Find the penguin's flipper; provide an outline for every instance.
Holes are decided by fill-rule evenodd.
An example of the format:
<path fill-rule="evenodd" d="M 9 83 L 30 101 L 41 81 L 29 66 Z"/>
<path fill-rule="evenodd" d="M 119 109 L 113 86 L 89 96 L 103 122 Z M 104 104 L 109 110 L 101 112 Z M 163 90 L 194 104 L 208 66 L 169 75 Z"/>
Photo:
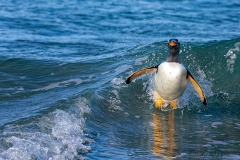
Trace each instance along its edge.
<path fill-rule="evenodd" d="M 199 84 L 197 82 L 193 77 L 189 71 L 187 71 L 187 78 L 189 81 L 194 87 L 198 93 L 201 99 L 203 104 L 206 105 L 207 105 L 207 100 L 205 95 Z"/>
<path fill-rule="evenodd" d="M 133 80 L 138 77 L 144 74 L 152 72 L 157 71 L 158 66 L 153 66 L 155 67 L 151 67 L 140 70 L 136 72 L 129 76 L 126 80 L 126 84 L 128 84 Z"/>

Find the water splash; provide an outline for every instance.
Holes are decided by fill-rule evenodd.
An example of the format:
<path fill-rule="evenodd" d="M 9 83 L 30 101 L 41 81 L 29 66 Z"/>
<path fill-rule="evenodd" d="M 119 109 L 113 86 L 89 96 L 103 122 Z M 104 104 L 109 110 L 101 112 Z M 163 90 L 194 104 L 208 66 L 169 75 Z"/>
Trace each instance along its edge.
<path fill-rule="evenodd" d="M 116 77 L 111 80 L 111 85 L 113 88 L 111 92 L 112 93 L 109 100 L 110 105 L 109 106 L 109 110 L 113 112 L 116 111 L 120 111 L 118 110 L 122 111 L 123 110 L 120 106 L 121 102 L 119 93 L 119 89 L 120 91 L 123 86 L 124 88 L 123 84 L 125 84 L 125 82 L 123 78 L 122 77 L 120 78 L 116 78 Z"/>
<path fill-rule="evenodd" d="M 239 54 L 240 52 L 240 42 L 238 42 L 234 44 L 235 48 L 233 48 L 228 51 L 226 55 L 224 55 L 227 59 L 228 57 L 227 62 L 227 66 L 228 70 L 232 73 L 234 70 L 234 65 L 237 58 L 237 54 Z"/>
<path fill-rule="evenodd" d="M 133 65 L 143 65 L 145 61 L 149 60 L 148 59 L 148 56 L 144 56 L 144 57 L 139 58 L 135 60 L 135 64 Z"/>
<path fill-rule="evenodd" d="M 1 147 L 0 159 L 22 160 L 41 159 L 72 159 L 76 158 L 79 159 L 83 159 L 82 154 L 87 152 L 91 149 L 86 143 L 90 142 L 91 140 L 87 138 L 84 132 L 85 124 L 85 119 L 83 115 L 90 112 L 90 110 L 87 104 L 87 100 L 84 98 L 79 98 L 75 103 L 71 110 L 72 111 L 65 111 L 58 109 L 48 115 L 41 118 L 37 122 L 33 122 L 29 124 L 7 125 L 4 130 L 2 137 Z M 33 130 L 26 129 L 30 126 Z"/>

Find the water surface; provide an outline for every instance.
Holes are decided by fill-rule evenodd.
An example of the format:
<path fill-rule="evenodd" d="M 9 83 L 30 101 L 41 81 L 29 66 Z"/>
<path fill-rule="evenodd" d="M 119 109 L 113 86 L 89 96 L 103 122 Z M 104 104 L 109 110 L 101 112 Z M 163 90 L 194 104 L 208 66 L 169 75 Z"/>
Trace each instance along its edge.
<path fill-rule="evenodd" d="M 238 0 L 226 1 L 208 0 L 198 0 L 193 2 L 188 0 L 178 1 L 149 1 L 145 0 L 137 1 L 117 0 L 91 1 L 48 1 L 44 0 L 34 1 L 27 0 L 23 2 L 11 1 L 0 3 L 0 73 L 1 77 L 0 86 L 0 133 L 1 137 L 0 150 L 0 159 L 119 159 L 191 159 L 195 158 L 204 159 L 240 159 L 240 140 L 239 136 L 240 124 L 239 116 L 240 96 L 239 74 L 240 68 L 239 58 L 240 52 L 239 16 L 240 12 L 240 4 Z M 208 98 L 208 106 L 203 106 L 193 87 L 189 86 L 179 102 L 177 110 L 164 112 L 155 108 L 153 101 L 153 74 L 146 75 L 136 80 L 129 85 L 124 84 L 126 77 L 139 69 L 156 65 L 165 60 L 167 52 L 167 41 L 171 38 L 178 38 L 181 43 L 181 55 L 182 62 L 190 71 L 202 87 Z"/>

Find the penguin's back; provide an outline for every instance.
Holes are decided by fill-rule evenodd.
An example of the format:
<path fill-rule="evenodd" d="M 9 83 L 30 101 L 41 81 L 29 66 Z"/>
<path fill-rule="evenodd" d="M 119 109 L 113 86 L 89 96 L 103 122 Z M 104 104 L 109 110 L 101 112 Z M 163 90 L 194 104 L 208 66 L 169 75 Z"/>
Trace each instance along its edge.
<path fill-rule="evenodd" d="M 185 67 L 181 64 L 176 62 L 162 62 L 158 67 L 157 73 L 155 75 L 155 81 L 154 83 L 155 89 L 163 99 L 168 100 L 173 100 L 177 98 L 182 95 L 186 88 L 187 82 L 187 71 Z"/>

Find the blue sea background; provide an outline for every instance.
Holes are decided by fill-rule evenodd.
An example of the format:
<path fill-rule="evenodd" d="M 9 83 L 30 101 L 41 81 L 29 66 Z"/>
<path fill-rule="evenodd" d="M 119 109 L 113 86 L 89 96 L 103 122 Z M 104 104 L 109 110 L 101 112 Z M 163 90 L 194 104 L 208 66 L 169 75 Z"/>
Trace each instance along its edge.
<path fill-rule="evenodd" d="M 6 1 L 0 0 L 0 155 L 0 159 L 14 160 L 77 159 L 174 159 L 240 159 L 240 65 L 239 61 L 240 53 L 240 0 L 180 0 L 132 0 L 104 0 L 100 1 L 90 0 L 44 0 Z M 153 74 L 146 75 L 136 80 L 129 85 L 124 84 L 126 77 L 138 70 L 143 68 L 157 65 L 165 60 L 167 53 L 167 41 L 172 38 L 178 38 L 181 43 L 181 61 L 190 71 L 202 87 L 208 99 L 208 106 L 203 106 L 193 87 L 189 85 L 179 101 L 178 108 L 173 111 L 162 111 L 154 107 L 153 96 Z"/>

